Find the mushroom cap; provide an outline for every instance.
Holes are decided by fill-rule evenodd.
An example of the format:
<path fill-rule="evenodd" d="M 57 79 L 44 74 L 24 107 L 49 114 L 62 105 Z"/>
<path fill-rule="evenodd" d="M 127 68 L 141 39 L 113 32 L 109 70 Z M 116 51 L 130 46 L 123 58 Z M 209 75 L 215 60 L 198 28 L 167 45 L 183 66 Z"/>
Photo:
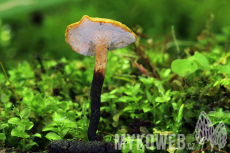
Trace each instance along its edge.
<path fill-rule="evenodd" d="M 136 37 L 135 33 L 126 26 L 120 22 L 108 19 L 100 18 L 92 18 L 86 15 L 84 15 L 80 21 L 72 24 L 68 26 L 66 32 L 65 37 L 66 35 L 66 42 L 71 46 L 73 50 L 80 54 L 87 56 L 94 56 L 95 54 L 95 46 L 99 43 L 106 43 L 105 46 L 107 46 L 108 51 L 114 50 L 116 49 L 125 47 L 132 43 L 136 41 Z"/>

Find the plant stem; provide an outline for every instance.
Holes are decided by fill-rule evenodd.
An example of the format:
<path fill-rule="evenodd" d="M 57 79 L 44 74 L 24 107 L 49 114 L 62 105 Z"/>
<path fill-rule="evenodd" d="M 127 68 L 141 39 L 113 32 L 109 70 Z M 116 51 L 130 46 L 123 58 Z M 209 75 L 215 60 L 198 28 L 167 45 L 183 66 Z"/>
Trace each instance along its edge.
<path fill-rule="evenodd" d="M 8 77 L 3 65 L 1 60 L 0 58 L 0 63 L 3 71 L 7 79 L 10 84 L 12 90 L 15 96 L 19 102 L 19 109 L 21 106 L 21 102 L 16 93 Z M 20 112 L 20 109 L 19 110 Z"/>
<path fill-rule="evenodd" d="M 95 46 L 95 61 L 94 74 L 92 83 L 90 96 L 91 98 L 91 118 L 88 130 L 88 137 L 89 141 L 95 141 L 96 139 L 96 133 L 98 126 L 100 118 L 100 110 L 101 96 L 101 92 L 105 75 L 107 60 L 108 48 L 107 50 L 108 44 L 107 46 L 108 43 L 104 40 L 106 39 L 101 39 Z"/>
<path fill-rule="evenodd" d="M 175 33 L 174 26 L 172 26 L 172 33 L 173 39 L 175 43 L 178 55 L 179 60 L 180 58 L 180 49 L 176 38 Z"/>
<path fill-rule="evenodd" d="M 204 151 L 211 148 L 215 150 L 218 150 L 219 152 L 228 153 L 226 152 L 215 148 L 209 147 L 206 148 L 201 150 L 191 152 L 194 153 L 196 153 Z"/>

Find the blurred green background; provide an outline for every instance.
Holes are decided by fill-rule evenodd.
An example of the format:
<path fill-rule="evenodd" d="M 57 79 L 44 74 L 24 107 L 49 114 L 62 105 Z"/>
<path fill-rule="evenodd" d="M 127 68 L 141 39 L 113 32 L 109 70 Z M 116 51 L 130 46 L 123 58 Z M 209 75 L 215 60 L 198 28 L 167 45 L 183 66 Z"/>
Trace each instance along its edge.
<path fill-rule="evenodd" d="M 11 68 L 16 66 L 20 61 L 25 60 L 34 61 L 38 56 L 42 58 L 47 57 L 58 59 L 65 57 L 70 60 L 73 59 L 82 59 L 84 56 L 77 54 L 71 50 L 71 48 L 65 41 L 65 31 L 67 26 L 72 23 L 79 21 L 83 15 L 88 15 L 93 17 L 110 18 L 122 22 L 132 29 L 137 26 L 143 28 L 143 33 L 149 38 L 153 38 L 154 41 L 164 38 L 169 33 L 171 33 L 171 28 L 174 24 L 176 36 L 178 40 L 187 40 L 196 41 L 196 38 L 205 27 L 209 14 L 212 13 L 215 17 L 213 24 L 212 31 L 215 33 L 219 33 L 224 26 L 230 26 L 230 1 L 224 0 L 193 0 L 189 1 L 179 0 L 118 0 L 114 1 L 108 0 L 102 0 L 98 1 L 90 0 L 0 0 L 0 58 L 3 62 L 6 68 Z"/>

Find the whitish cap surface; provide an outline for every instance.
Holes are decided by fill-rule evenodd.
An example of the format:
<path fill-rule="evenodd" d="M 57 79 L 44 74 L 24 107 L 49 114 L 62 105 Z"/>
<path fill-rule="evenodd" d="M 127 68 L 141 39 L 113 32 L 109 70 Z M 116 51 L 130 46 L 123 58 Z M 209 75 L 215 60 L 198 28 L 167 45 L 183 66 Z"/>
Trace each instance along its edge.
<path fill-rule="evenodd" d="M 66 42 L 71 46 L 73 50 L 80 54 L 87 56 L 94 56 L 95 54 L 95 45 L 97 45 L 97 43 L 107 43 L 106 45 L 109 51 L 110 50 L 114 50 L 116 49 L 125 47 L 132 43 L 136 41 L 136 36 L 128 27 L 121 23 L 113 20 L 100 18 L 92 18 L 86 15 L 85 14 L 80 21 L 70 25 L 67 28 L 65 36 L 66 36 Z"/>

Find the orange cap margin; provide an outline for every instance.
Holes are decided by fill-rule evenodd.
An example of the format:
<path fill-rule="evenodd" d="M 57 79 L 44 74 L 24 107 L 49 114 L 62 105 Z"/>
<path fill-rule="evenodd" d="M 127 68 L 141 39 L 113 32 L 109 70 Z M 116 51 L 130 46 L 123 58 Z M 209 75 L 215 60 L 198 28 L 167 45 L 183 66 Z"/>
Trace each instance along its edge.
<path fill-rule="evenodd" d="M 120 22 L 113 20 L 104 18 L 90 17 L 88 15 L 84 15 L 81 20 L 75 23 L 71 24 L 68 26 L 67 27 L 65 35 L 66 39 L 65 39 L 67 43 L 67 33 L 69 29 L 76 28 L 81 25 L 82 21 L 86 18 L 91 21 L 93 22 L 104 23 L 108 23 L 120 28 L 128 32 L 132 33 L 135 37 L 137 40 L 137 37 L 135 33 L 124 24 L 123 24 Z"/>

